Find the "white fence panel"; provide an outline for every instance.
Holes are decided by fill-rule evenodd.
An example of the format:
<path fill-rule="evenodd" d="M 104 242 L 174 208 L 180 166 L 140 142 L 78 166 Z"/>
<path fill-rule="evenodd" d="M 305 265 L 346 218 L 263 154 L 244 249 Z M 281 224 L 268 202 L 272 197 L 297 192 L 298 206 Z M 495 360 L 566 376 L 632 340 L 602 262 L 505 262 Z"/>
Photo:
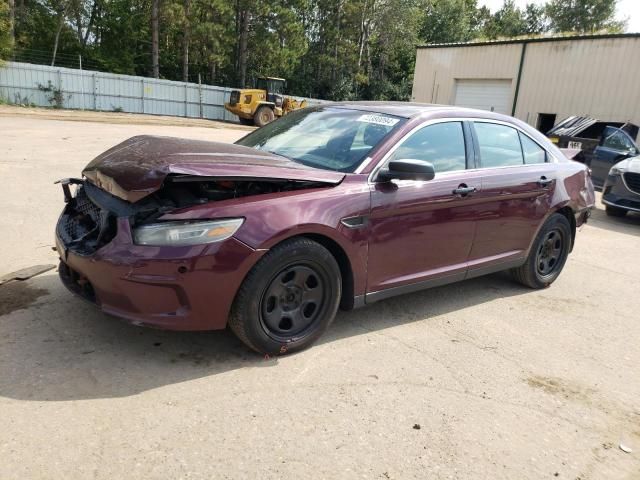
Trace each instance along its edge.
<path fill-rule="evenodd" d="M 61 94 L 62 108 L 128 112 L 233 121 L 238 121 L 237 117 L 224 109 L 224 102 L 228 100 L 232 89 L 224 87 L 164 80 L 142 77 L 13 62 L 7 62 L 0 70 L 0 97 L 11 103 L 22 104 L 33 104 L 46 107 L 54 106 L 55 101 L 51 100 L 55 90 Z M 310 105 L 323 103 L 316 99 L 306 99 Z"/>

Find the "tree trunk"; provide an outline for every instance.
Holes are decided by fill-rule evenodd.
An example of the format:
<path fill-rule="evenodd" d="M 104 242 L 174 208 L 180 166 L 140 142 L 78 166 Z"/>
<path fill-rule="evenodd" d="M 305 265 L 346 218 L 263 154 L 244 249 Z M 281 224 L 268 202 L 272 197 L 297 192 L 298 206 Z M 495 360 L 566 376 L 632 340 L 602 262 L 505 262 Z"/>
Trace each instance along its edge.
<path fill-rule="evenodd" d="M 210 84 L 215 84 L 216 70 L 216 62 L 214 61 L 212 61 L 210 65 Z"/>
<path fill-rule="evenodd" d="M 332 67 L 332 72 L 331 76 L 332 82 L 334 86 L 337 78 L 337 73 L 339 54 L 340 26 L 341 22 L 341 18 L 342 0 L 338 0 L 336 8 L 336 32 L 334 40 L 334 63 Z"/>
<path fill-rule="evenodd" d="M 98 2 L 99 1 L 95 0 L 92 7 L 88 24 L 85 31 L 84 35 L 81 39 L 82 49 L 84 50 L 86 47 L 91 31 L 93 27 L 98 10 Z"/>
<path fill-rule="evenodd" d="M 359 51 L 357 67 L 358 71 L 360 71 L 364 49 L 365 39 L 365 33 L 367 26 L 366 21 L 366 15 L 368 7 L 368 2 L 369 1 L 365 0 L 362 10 L 362 15 L 360 23 L 359 42 Z"/>
<path fill-rule="evenodd" d="M 239 42 L 238 75 L 239 85 L 242 89 L 246 86 L 247 54 L 250 12 L 245 9 L 240 11 L 240 35 Z"/>
<path fill-rule="evenodd" d="M 159 78 L 159 9 L 159 4 L 160 0 L 152 0 L 151 26 L 152 30 L 152 76 L 155 78 Z"/>
<path fill-rule="evenodd" d="M 52 57 L 51 66 L 54 66 L 56 58 L 60 35 L 62 29 L 64 25 L 64 11 L 60 11 L 58 15 L 59 15 L 59 19 L 55 37 Z"/>
<path fill-rule="evenodd" d="M 15 16 L 16 18 L 15 11 L 15 0 L 10 0 L 8 1 L 9 9 L 9 27 L 11 42 L 12 47 L 15 43 Z"/>
<path fill-rule="evenodd" d="M 183 52 L 182 73 L 184 82 L 189 82 L 189 55 L 190 33 L 191 22 L 190 18 L 191 10 L 191 0 L 184 0 L 184 9 L 185 21 L 183 37 Z"/>

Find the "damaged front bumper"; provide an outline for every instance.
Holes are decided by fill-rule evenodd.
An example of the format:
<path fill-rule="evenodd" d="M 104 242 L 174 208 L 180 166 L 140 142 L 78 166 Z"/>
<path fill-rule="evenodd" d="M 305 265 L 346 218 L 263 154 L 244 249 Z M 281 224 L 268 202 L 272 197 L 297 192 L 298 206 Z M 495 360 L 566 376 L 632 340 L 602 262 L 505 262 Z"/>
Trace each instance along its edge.
<path fill-rule="evenodd" d="M 225 328 L 229 312 L 236 292 L 248 271 L 264 252 L 252 249 L 233 237 L 217 243 L 189 246 L 147 246 L 133 244 L 131 218 L 122 214 L 128 212 L 108 210 L 87 196 L 82 181 L 75 195 L 69 198 L 56 228 L 56 244 L 60 257 L 59 275 L 63 283 L 70 291 L 96 304 L 105 312 L 125 319 L 134 324 L 177 330 L 209 330 Z"/>

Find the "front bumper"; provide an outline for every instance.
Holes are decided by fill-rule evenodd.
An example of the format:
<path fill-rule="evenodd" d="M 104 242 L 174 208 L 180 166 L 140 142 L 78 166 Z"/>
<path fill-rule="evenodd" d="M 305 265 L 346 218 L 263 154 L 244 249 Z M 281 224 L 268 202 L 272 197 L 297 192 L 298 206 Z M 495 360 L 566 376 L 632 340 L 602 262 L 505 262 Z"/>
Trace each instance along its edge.
<path fill-rule="evenodd" d="M 117 223 L 117 233 L 112 241 L 91 255 L 81 255 L 67 249 L 57 234 L 56 243 L 61 262 L 59 273 L 62 281 L 70 291 L 96 304 L 106 313 L 123 318 L 134 324 L 174 330 L 212 330 L 225 328 L 232 303 L 236 293 L 248 271 L 265 251 L 254 250 L 233 237 L 223 242 L 189 247 L 152 247 L 133 244 L 129 222 L 127 218 L 118 218 Z"/>
<path fill-rule="evenodd" d="M 609 175 L 604 183 L 602 199 L 603 204 L 630 211 L 640 212 L 640 194 L 635 193 L 629 189 L 621 175 L 613 176 Z"/>

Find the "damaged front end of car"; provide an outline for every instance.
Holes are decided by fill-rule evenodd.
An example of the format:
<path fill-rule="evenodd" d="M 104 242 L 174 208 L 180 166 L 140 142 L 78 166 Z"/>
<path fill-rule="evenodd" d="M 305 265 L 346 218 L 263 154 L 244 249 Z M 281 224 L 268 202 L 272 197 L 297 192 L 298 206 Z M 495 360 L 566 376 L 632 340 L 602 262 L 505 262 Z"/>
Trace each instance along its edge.
<path fill-rule="evenodd" d="M 169 138 L 144 136 L 131 138 L 98 156 L 85 167 L 81 177 L 60 180 L 66 203 L 56 226 L 56 246 L 60 259 L 59 275 L 63 283 L 70 291 L 99 306 L 104 312 L 126 319 L 134 324 L 185 330 L 204 330 L 224 328 L 234 294 L 245 275 L 264 253 L 239 240 L 235 233 L 249 221 L 242 207 L 244 200 L 253 207 L 258 202 L 335 186 L 343 180 L 345 174 L 308 167 L 284 157 L 237 145 Z M 218 308 L 211 311 L 212 298 Z"/>
<path fill-rule="evenodd" d="M 322 187 L 327 187 L 326 183 L 314 181 L 297 181 L 279 179 L 221 178 L 202 177 L 193 175 L 169 175 L 159 190 L 133 203 L 127 201 L 113 195 L 85 179 L 71 178 L 63 179 L 56 182 L 62 185 L 66 205 L 58 221 L 56 232 L 65 249 L 81 256 L 91 255 L 114 239 L 117 233 L 118 218 L 126 218 L 132 232 L 146 226 L 156 225 L 159 218 L 168 213 L 189 207 L 244 197 Z M 143 241 L 137 242 L 138 236 L 134 235 L 134 242 L 141 244 L 150 244 Z"/>

